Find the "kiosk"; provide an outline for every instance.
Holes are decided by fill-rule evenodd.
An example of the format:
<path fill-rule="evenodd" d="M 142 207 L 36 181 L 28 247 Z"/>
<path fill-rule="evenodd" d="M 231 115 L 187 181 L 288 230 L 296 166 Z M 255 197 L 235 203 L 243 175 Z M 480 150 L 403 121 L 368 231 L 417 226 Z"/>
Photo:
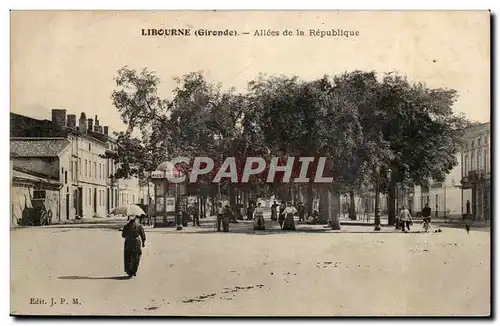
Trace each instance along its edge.
<path fill-rule="evenodd" d="M 171 226 L 176 226 L 176 214 L 179 209 L 183 212 L 187 212 L 188 198 L 187 200 L 186 185 L 183 183 L 170 183 L 168 180 L 164 171 L 154 171 L 151 175 L 155 187 L 154 191 L 155 205 L 153 212 L 153 219 L 154 227 Z"/>

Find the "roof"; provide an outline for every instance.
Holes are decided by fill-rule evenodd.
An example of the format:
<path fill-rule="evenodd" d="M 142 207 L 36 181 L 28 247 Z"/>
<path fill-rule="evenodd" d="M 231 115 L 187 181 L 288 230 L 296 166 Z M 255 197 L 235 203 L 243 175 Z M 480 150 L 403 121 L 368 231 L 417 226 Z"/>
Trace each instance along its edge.
<path fill-rule="evenodd" d="M 85 137 L 91 140 L 105 143 L 108 141 L 116 141 L 111 135 L 106 135 L 93 131 L 87 131 L 87 133 L 82 133 L 76 130 L 66 127 L 61 127 L 48 120 L 40 120 L 10 112 L 10 137 L 66 137 L 71 134 Z"/>
<path fill-rule="evenodd" d="M 57 157 L 70 143 L 69 141 L 63 138 L 21 138 L 17 139 L 13 138 L 10 142 L 11 145 L 10 148 L 11 153 L 14 153 L 14 157 Z"/>

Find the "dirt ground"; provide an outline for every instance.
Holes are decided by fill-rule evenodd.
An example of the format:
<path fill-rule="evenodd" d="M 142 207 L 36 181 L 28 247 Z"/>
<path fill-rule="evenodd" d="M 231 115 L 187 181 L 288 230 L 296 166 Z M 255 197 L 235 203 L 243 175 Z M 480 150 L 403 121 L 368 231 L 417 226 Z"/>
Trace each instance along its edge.
<path fill-rule="evenodd" d="M 126 280 L 123 270 L 123 242 L 119 230 L 122 224 L 63 226 L 11 230 L 11 310 L 12 314 L 133 315 L 201 316 L 294 316 L 441 315 L 488 315 L 490 311 L 490 229 L 477 229 L 468 234 L 461 228 L 442 228 L 442 233 L 402 233 L 385 226 L 382 232 L 373 232 L 371 226 L 344 226 L 341 232 L 303 227 L 296 232 L 282 233 L 277 225 L 268 223 L 266 231 L 252 231 L 250 221 L 232 225 L 231 233 L 216 233 L 212 221 L 203 220 L 202 227 L 189 227 L 181 231 L 165 228 L 146 228 L 148 238 L 137 277 Z"/>

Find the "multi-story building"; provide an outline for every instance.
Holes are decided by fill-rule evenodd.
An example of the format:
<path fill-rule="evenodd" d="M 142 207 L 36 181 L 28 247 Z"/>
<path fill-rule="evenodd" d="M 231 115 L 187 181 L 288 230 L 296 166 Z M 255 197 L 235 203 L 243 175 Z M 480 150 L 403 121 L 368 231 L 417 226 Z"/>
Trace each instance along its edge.
<path fill-rule="evenodd" d="M 464 141 L 461 155 L 462 169 L 461 177 L 463 213 L 469 218 L 475 220 L 490 221 L 491 185 L 491 150 L 490 139 L 491 131 L 489 122 L 475 125 L 467 129 L 464 136 Z"/>
<path fill-rule="evenodd" d="M 428 187 L 416 186 L 413 189 L 412 196 L 410 199 L 409 206 L 414 213 L 419 213 L 427 203 L 431 209 L 433 217 L 452 218 L 461 218 L 462 212 L 460 182 L 461 172 L 460 153 L 458 156 L 458 163 L 446 176 L 444 182 L 437 182 L 430 180 Z"/>
<path fill-rule="evenodd" d="M 11 146 L 14 150 L 13 157 L 13 170 L 23 169 L 24 173 L 44 174 L 61 184 L 58 208 L 55 213 L 53 221 L 73 219 L 77 217 L 91 217 L 104 216 L 119 204 L 119 181 L 112 177 L 116 171 L 116 165 L 114 160 L 105 157 L 106 152 L 115 150 L 115 141 L 108 133 L 108 126 L 100 126 L 96 115 L 95 120 L 86 118 L 83 112 L 76 126 L 76 115 L 66 115 L 66 110 L 52 110 L 52 121 L 46 120 L 39 120 L 11 113 Z M 56 165 L 58 176 L 52 176 Z M 39 169 L 50 165 L 51 169 Z M 12 201 L 18 200 L 13 195 Z"/>

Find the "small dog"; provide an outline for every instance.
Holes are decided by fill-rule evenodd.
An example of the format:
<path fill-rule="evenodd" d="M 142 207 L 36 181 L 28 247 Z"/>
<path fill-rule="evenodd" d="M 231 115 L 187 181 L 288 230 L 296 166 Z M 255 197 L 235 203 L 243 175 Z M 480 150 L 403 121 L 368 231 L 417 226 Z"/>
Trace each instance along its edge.
<path fill-rule="evenodd" d="M 467 224 L 466 223 L 465 227 L 468 234 L 469 234 L 470 230 L 470 226 Z"/>

